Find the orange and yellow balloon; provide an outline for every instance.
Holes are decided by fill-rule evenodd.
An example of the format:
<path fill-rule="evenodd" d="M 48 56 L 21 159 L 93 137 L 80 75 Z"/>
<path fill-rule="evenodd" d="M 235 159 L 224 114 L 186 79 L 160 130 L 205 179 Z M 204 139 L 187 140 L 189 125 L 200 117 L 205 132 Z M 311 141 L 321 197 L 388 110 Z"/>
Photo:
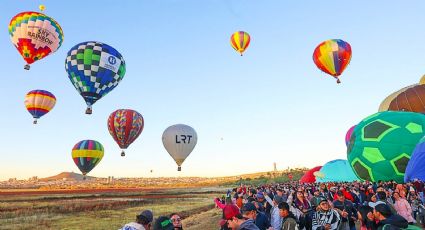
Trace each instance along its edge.
<path fill-rule="evenodd" d="M 352 53 L 350 44 L 340 39 L 332 39 L 323 42 L 316 47 L 313 54 L 313 60 L 317 67 L 324 72 L 332 76 L 337 79 L 337 83 L 340 83 L 339 77 L 345 69 L 350 62 Z"/>
<path fill-rule="evenodd" d="M 29 113 L 33 116 L 34 120 L 33 123 L 37 125 L 37 119 L 51 111 L 55 105 L 56 101 L 56 97 L 51 93 L 47 91 L 43 90 L 33 90 L 28 93 L 27 94 L 25 98 L 25 105 Z"/>
<path fill-rule="evenodd" d="M 233 48 L 242 55 L 243 55 L 243 53 L 248 47 L 250 43 L 250 37 L 248 33 L 243 31 L 238 31 L 234 33 L 233 33 L 230 39 L 230 43 Z"/>

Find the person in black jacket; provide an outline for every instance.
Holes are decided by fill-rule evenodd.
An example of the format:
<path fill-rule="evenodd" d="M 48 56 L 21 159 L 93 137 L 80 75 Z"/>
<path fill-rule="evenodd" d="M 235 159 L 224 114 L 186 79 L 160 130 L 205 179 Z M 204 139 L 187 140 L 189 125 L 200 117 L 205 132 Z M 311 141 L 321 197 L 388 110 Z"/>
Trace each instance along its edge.
<path fill-rule="evenodd" d="M 401 216 L 396 214 L 392 214 L 390 207 L 386 204 L 379 204 L 377 205 L 376 205 L 373 211 L 374 216 L 375 220 L 379 221 L 378 224 L 378 230 L 380 230 L 384 228 L 385 225 L 385 229 L 392 229 L 407 228 L 408 224 L 407 220 L 402 217 Z"/>
<path fill-rule="evenodd" d="M 353 203 L 350 201 L 345 199 L 344 193 L 342 191 L 338 191 L 337 194 L 337 200 L 333 202 L 334 207 L 336 211 L 340 214 L 341 218 L 341 224 L 347 226 L 346 228 L 342 227 L 342 229 L 346 229 L 355 230 L 355 222 L 357 219 L 357 211 L 354 207 Z"/>

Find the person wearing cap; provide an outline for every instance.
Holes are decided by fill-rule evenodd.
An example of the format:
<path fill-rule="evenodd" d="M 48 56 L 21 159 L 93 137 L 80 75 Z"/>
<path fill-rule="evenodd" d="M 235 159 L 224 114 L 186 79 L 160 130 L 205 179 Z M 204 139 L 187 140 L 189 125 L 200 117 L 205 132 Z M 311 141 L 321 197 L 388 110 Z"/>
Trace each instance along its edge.
<path fill-rule="evenodd" d="M 170 218 L 166 216 L 161 216 L 156 219 L 154 224 L 153 226 L 153 230 L 174 230 L 174 227 L 172 222 Z"/>
<path fill-rule="evenodd" d="M 279 214 L 282 218 L 282 226 L 280 230 L 297 230 L 299 229 L 298 226 L 296 219 L 296 218 L 292 212 L 290 210 L 290 206 L 285 202 L 280 202 L 278 206 L 279 210 Z"/>
<path fill-rule="evenodd" d="M 270 222 L 265 213 L 263 212 L 261 208 L 261 204 L 258 202 L 253 202 L 253 203 L 255 206 L 257 212 L 256 216 L 255 221 L 254 221 L 257 227 L 261 230 L 266 230 L 271 226 L 270 223 Z"/>
<path fill-rule="evenodd" d="M 244 218 L 252 219 L 257 227 L 261 230 L 265 230 L 269 228 L 270 227 L 270 223 L 264 213 L 260 212 L 257 211 L 257 208 L 254 203 L 247 203 L 242 207 L 241 211 Z"/>
<path fill-rule="evenodd" d="M 153 215 L 152 211 L 148 210 L 145 210 L 140 213 L 140 214 L 136 216 L 136 221 L 127 224 L 119 230 L 150 230 L 150 228 L 152 224 L 153 219 Z"/>
<path fill-rule="evenodd" d="M 254 220 L 243 216 L 237 206 L 233 205 L 226 207 L 223 210 L 223 214 L 224 220 L 225 222 L 221 221 L 221 223 L 227 225 L 229 229 L 236 230 L 259 230 L 259 228 L 254 224 Z"/>
<path fill-rule="evenodd" d="M 357 213 L 357 209 L 356 211 L 353 204 L 351 201 L 347 200 L 343 191 L 338 191 L 337 194 L 337 200 L 333 201 L 334 209 L 340 214 L 341 218 L 341 225 L 338 229 L 351 230 L 355 230 L 355 224 Z"/>
<path fill-rule="evenodd" d="M 330 205 L 328 201 L 325 197 L 321 197 L 319 203 L 317 210 L 313 215 L 312 222 L 312 230 L 330 230 L 330 229 L 334 230 L 338 229 L 338 228 L 340 224 L 340 216 L 337 211 L 336 211 L 330 207 Z"/>
<path fill-rule="evenodd" d="M 378 204 L 374 207 L 373 214 L 373 215 L 376 221 L 378 221 L 378 230 L 385 229 L 393 229 L 406 228 L 408 227 L 408 223 L 406 219 L 405 219 L 401 216 L 396 214 L 392 214 L 391 210 L 388 205 L 384 204 L 380 203 L 382 204 Z"/>

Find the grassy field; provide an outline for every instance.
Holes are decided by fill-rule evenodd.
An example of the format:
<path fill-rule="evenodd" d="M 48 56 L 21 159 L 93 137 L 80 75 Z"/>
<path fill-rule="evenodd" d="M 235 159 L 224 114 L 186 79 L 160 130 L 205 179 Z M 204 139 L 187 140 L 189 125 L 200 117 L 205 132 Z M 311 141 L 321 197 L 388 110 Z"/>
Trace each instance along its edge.
<path fill-rule="evenodd" d="M 92 194 L 85 193 L 83 194 L 68 193 L 62 194 L 40 194 L 0 195 L 0 229 L 118 229 L 128 222 L 134 221 L 136 215 L 143 209 L 149 209 L 153 210 L 154 216 L 167 215 L 173 212 L 177 212 L 181 214 L 184 219 L 183 222 L 185 229 L 217 229 L 217 224 L 221 214 L 220 211 L 214 208 L 213 198 L 221 195 L 227 190 L 223 188 L 190 188 L 186 189 L 165 189 L 151 190 L 136 192 L 132 191 L 130 192 L 96 193 L 94 190 Z"/>

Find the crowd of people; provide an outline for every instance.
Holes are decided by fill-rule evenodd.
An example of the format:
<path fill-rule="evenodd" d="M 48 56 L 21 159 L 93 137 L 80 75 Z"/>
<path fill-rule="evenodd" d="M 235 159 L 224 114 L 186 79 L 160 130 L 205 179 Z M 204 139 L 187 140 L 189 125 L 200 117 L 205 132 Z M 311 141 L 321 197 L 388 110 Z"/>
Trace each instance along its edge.
<path fill-rule="evenodd" d="M 269 185 L 255 186 L 242 185 L 227 192 L 223 197 L 214 199 L 217 208 L 222 209 L 222 218 L 216 228 L 223 230 L 352 230 L 356 229 L 367 230 L 420 229 L 425 228 L 424 182 L 416 180 L 411 183 L 401 184 L 390 182 L 314 183 L 308 184 L 304 183 L 292 182 Z M 145 210 L 136 216 L 135 221 L 124 225 L 120 230 L 183 230 L 181 216 L 175 212 L 167 216 L 160 216 L 154 220 L 152 211 Z"/>
<path fill-rule="evenodd" d="M 315 183 L 307 184 L 292 182 L 254 187 L 241 185 L 240 187 L 229 190 L 225 196 L 214 200 L 217 207 L 223 209 L 222 218 L 219 224 L 220 230 L 303 230 L 325 230 L 332 229 L 355 230 L 356 226 L 362 230 L 389 229 L 420 229 L 425 228 L 424 185 L 422 181 L 416 180 L 411 183 L 398 184 L 393 181 L 387 182 Z"/>
<path fill-rule="evenodd" d="M 182 220 L 179 214 L 173 213 L 168 216 L 160 216 L 154 220 L 153 213 L 151 210 L 144 210 L 138 215 L 136 217 L 135 221 L 127 224 L 123 226 L 120 230 L 183 230 L 182 224 Z"/>

